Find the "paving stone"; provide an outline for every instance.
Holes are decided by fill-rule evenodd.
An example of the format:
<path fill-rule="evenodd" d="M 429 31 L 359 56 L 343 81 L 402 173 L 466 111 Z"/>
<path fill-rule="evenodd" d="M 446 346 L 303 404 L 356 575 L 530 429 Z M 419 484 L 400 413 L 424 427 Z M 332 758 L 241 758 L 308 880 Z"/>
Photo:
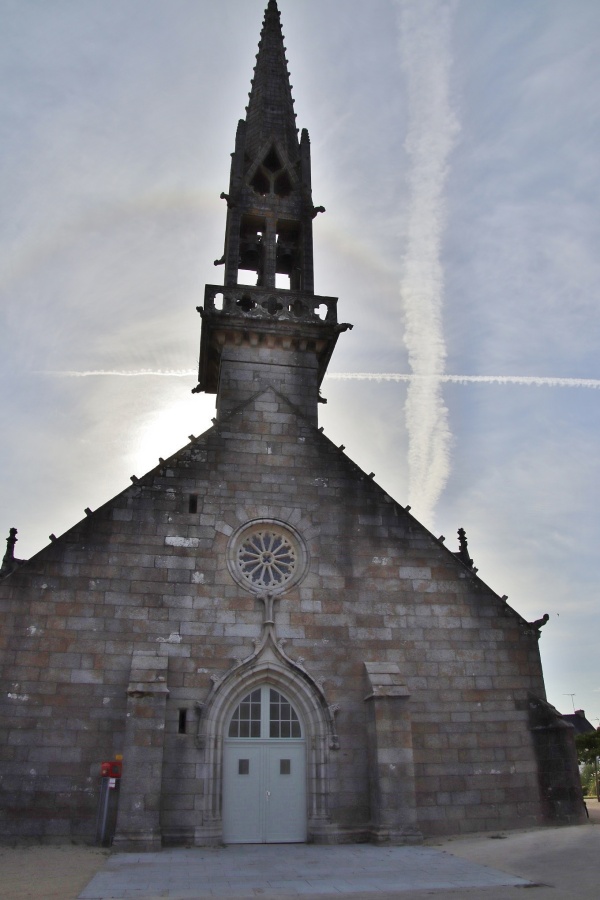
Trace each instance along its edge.
<path fill-rule="evenodd" d="M 114 854 L 79 895 L 79 900 L 107 900 L 114 897 L 162 897 L 181 900 L 219 896 L 239 897 L 262 896 L 315 896 L 319 895 L 350 896 L 361 893 L 408 892 L 419 890 L 433 890 L 525 886 L 530 884 L 524 879 L 461 859 L 448 853 L 429 848 L 381 848 L 363 845 L 347 847 L 323 847 L 278 844 L 274 845 L 240 845 L 211 850 L 164 850 L 159 854 Z"/>

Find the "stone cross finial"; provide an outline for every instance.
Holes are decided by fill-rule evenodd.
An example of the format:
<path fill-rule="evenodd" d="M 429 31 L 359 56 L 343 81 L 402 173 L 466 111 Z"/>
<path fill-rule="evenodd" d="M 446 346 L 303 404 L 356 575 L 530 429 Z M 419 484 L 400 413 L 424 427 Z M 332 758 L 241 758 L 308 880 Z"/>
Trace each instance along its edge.
<path fill-rule="evenodd" d="M 7 548 L 0 567 L 0 576 L 8 574 L 16 568 L 17 561 L 14 556 L 14 547 L 17 541 L 17 529 L 13 527 L 9 531 L 9 535 L 6 542 L 7 544 Z"/>
<path fill-rule="evenodd" d="M 470 568 L 473 568 L 473 560 L 469 557 L 467 537 L 465 529 L 462 527 L 458 529 L 459 545 L 459 550 L 455 555 L 466 565 Z"/>

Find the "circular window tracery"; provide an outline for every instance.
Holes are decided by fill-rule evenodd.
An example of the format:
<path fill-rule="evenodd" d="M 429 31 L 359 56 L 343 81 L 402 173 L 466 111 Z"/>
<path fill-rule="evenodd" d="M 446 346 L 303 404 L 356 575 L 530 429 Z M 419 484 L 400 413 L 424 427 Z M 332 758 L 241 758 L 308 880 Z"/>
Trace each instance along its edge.
<path fill-rule="evenodd" d="M 261 529 L 250 533 L 241 543 L 237 551 L 237 560 L 240 573 L 251 585 L 267 588 L 283 585 L 292 578 L 297 567 L 297 554 L 291 542 L 283 535 L 271 529 Z"/>
<path fill-rule="evenodd" d="M 228 555 L 228 565 L 230 572 L 236 581 L 248 590 L 255 592 L 281 592 L 298 583 L 305 573 L 307 556 L 303 541 L 298 534 L 288 526 L 273 520 L 262 520 L 242 527 L 231 538 Z"/>

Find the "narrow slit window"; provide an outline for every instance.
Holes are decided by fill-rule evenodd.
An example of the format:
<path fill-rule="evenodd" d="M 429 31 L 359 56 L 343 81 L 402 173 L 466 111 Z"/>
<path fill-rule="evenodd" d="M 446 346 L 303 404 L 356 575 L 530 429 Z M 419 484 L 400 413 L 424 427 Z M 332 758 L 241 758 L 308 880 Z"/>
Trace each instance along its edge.
<path fill-rule="evenodd" d="M 178 734 L 186 734 L 187 720 L 187 709 L 183 708 L 184 709 L 179 709 L 178 724 Z"/>
<path fill-rule="evenodd" d="M 198 494 L 190 494 L 189 496 L 188 509 L 190 514 L 196 514 L 198 509 Z"/>

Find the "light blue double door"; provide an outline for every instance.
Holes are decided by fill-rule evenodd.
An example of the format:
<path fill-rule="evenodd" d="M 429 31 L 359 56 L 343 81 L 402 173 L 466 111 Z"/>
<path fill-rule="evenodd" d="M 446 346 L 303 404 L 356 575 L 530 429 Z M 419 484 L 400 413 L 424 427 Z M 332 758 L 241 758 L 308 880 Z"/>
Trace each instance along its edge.
<path fill-rule="evenodd" d="M 306 748 L 299 718 L 289 701 L 278 691 L 268 685 L 264 685 L 245 696 L 231 718 L 224 746 L 223 771 L 223 839 L 225 843 L 265 843 L 304 842 L 306 838 Z"/>

